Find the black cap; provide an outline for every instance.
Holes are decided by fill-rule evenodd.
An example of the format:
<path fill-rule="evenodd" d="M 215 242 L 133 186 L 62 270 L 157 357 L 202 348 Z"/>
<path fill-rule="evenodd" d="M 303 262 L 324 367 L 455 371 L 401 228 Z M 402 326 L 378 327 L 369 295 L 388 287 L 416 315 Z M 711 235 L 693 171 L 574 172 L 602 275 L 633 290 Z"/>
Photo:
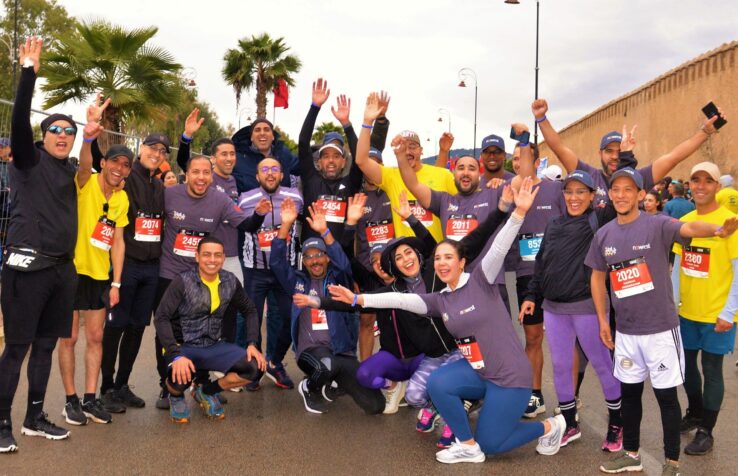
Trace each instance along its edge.
<path fill-rule="evenodd" d="M 132 151 L 126 146 L 121 144 L 115 144 L 110 147 L 105 154 L 104 159 L 109 159 L 120 156 L 124 156 L 128 158 L 129 162 L 133 161 L 134 155 Z"/>
<path fill-rule="evenodd" d="M 52 124 L 57 121 L 62 120 L 69 123 L 73 127 L 77 128 L 77 127 L 73 119 L 69 116 L 64 114 L 57 113 L 51 115 L 46 118 L 41 122 L 41 126 L 42 134 L 45 134 L 48 128 Z"/>
<path fill-rule="evenodd" d="M 149 146 L 157 144 L 161 144 L 165 146 L 167 154 L 170 152 L 170 143 L 169 139 L 166 135 L 158 133 L 149 134 L 144 140 L 142 144 Z"/>

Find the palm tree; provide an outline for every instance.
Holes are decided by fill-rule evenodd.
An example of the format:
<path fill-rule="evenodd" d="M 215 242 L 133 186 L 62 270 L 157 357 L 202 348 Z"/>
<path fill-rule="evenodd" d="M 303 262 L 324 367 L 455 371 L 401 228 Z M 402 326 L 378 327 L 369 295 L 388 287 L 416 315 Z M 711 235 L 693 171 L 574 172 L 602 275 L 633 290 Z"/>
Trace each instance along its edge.
<path fill-rule="evenodd" d="M 41 90 L 47 93 L 44 107 L 49 108 L 70 100 L 85 102 L 98 91 L 111 99 L 111 105 L 105 110 L 101 123 L 106 129 L 124 133 L 128 122 L 139 122 L 166 118 L 169 110 L 175 108 L 180 100 L 182 90 L 178 73 L 182 68 L 168 51 L 147 43 L 158 32 L 158 27 L 151 27 L 128 30 L 101 20 L 78 24 L 75 33 L 59 39 L 57 46 L 46 53 L 39 73 L 47 79 Z"/>
<path fill-rule="evenodd" d="M 240 103 L 241 95 L 243 90 L 256 89 L 256 95 L 257 117 L 261 118 L 266 117 L 267 92 L 271 91 L 276 87 L 279 80 L 283 80 L 290 86 L 296 85 L 292 74 L 299 72 L 302 64 L 297 56 L 285 54 L 291 49 L 284 43 L 284 38 L 272 39 L 266 32 L 258 36 L 253 35 L 249 38 L 239 40 L 238 48 L 228 50 L 224 56 L 224 66 L 222 72 L 223 79 L 235 90 L 237 111 Z"/>

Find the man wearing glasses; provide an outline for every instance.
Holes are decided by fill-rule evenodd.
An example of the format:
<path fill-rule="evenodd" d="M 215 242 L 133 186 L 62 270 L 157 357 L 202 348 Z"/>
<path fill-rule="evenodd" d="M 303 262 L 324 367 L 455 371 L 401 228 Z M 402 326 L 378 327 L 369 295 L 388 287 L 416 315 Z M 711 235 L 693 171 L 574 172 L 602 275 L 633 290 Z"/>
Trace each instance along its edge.
<path fill-rule="evenodd" d="M 265 216 L 261 227 L 257 232 L 245 232 L 243 249 L 245 288 L 247 293 L 256 306 L 260 330 L 262 319 L 265 299 L 270 289 L 274 293 L 278 303 L 278 312 L 267 314 L 267 339 L 266 352 L 267 366 L 266 375 L 279 387 L 285 389 L 294 389 L 294 384 L 285 370 L 282 362 L 291 344 L 290 325 L 291 297 L 282 287 L 270 266 L 270 257 L 272 242 L 281 228 L 281 206 L 285 199 L 290 198 L 295 204 L 299 213 L 303 208 L 303 198 L 298 189 L 280 186 L 283 176 L 282 167 L 276 159 L 266 158 L 258 163 L 256 178 L 261 187 L 241 194 L 239 198 L 239 206 L 248 215 L 254 214 L 256 205 L 263 198 L 267 198 L 271 204 L 271 212 Z M 289 266 L 297 267 L 297 227 L 290 223 L 287 235 L 286 256 Z M 261 349 L 261 338 L 260 333 L 256 348 Z M 236 341 L 244 347 L 245 342 Z"/>
<path fill-rule="evenodd" d="M 11 147 L 14 160 L 8 167 L 14 205 L 8 229 L 1 283 L 1 303 L 4 322 L 5 348 L 0 357 L 0 452 L 16 451 L 17 443 L 12 434 L 11 407 L 20 376 L 23 361 L 30 348 L 31 353 L 28 363 L 28 406 L 21 433 L 56 440 L 67 438 L 70 432 L 53 424 L 42 409 L 52 361 L 52 354 L 59 337 L 67 337 L 71 334 L 73 302 L 78 277 L 72 260 L 77 232 L 77 194 L 74 181 L 75 170 L 69 158 L 76 133 L 74 122 L 69 116 L 54 113 L 41 123 L 43 141 L 35 144 L 30 119 L 32 96 L 41 59 L 42 40 L 32 37 L 19 47 L 19 62 L 22 66 L 12 118 Z"/>
<path fill-rule="evenodd" d="M 501 179 L 505 181 L 511 180 L 515 175 L 504 168 L 506 158 L 506 154 L 504 140 L 498 136 L 493 134 L 484 138 L 482 142 L 482 149 L 480 155 L 481 164 L 484 170 L 483 175 L 483 183 L 487 183 L 493 179 Z"/>

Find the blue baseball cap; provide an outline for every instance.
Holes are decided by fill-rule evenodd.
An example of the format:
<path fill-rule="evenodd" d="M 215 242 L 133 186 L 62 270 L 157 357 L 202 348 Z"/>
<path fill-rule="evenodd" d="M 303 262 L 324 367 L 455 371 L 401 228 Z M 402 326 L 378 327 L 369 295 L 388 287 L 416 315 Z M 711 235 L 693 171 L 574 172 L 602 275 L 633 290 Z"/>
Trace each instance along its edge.
<path fill-rule="evenodd" d="M 575 170 L 567 176 L 563 183 L 564 188 L 570 181 L 577 181 L 581 183 L 591 190 L 593 191 L 596 189 L 592 178 L 588 172 L 581 170 Z"/>
<path fill-rule="evenodd" d="M 614 172 L 611 176 L 609 181 L 610 185 L 619 177 L 627 176 L 632 179 L 637 186 L 639 190 L 643 190 L 643 179 L 640 173 L 634 169 L 630 167 L 625 167 Z"/>
<path fill-rule="evenodd" d="M 377 158 L 380 163 L 383 162 L 382 154 L 380 150 L 373 147 L 371 147 L 369 151 L 369 157 L 373 157 Z"/>
<path fill-rule="evenodd" d="M 379 243 L 374 245 L 373 245 L 370 250 L 370 255 L 377 253 L 383 253 L 387 246 L 388 245 L 383 243 Z"/>
<path fill-rule="evenodd" d="M 314 248 L 325 253 L 327 251 L 326 246 L 324 242 L 321 238 L 317 238 L 313 237 L 315 238 L 310 238 L 304 242 L 302 247 L 303 255 L 309 249 Z"/>
<path fill-rule="evenodd" d="M 483 152 L 487 148 L 491 146 L 495 146 L 505 152 L 505 144 L 503 139 L 499 136 L 493 134 L 486 137 L 482 140 L 481 149 Z"/>
<path fill-rule="evenodd" d="M 617 142 L 622 142 L 622 134 L 616 131 L 611 131 L 604 135 L 601 140 L 600 145 L 600 150 L 604 150 L 610 143 Z"/>
<path fill-rule="evenodd" d="M 331 143 L 335 141 L 338 141 L 342 147 L 345 145 L 343 137 L 340 133 L 336 132 L 328 132 L 324 137 L 322 144 L 323 145 L 325 145 Z"/>

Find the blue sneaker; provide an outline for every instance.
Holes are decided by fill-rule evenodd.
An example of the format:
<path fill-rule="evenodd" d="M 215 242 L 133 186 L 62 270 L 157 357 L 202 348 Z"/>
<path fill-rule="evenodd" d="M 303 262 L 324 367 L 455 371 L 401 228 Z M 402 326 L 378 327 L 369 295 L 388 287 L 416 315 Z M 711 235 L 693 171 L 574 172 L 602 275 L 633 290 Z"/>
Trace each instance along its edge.
<path fill-rule="evenodd" d="M 179 396 L 169 395 L 168 399 L 169 401 L 169 410 L 171 419 L 175 423 L 189 423 L 190 412 L 185 400 L 184 396 Z"/>
<path fill-rule="evenodd" d="M 418 416 L 418 420 L 416 426 L 416 431 L 427 433 L 433 431 L 436 423 L 440 417 L 437 411 L 433 407 L 421 409 Z"/>
<path fill-rule="evenodd" d="M 204 394 L 202 387 L 198 386 L 192 393 L 193 398 L 197 401 L 207 417 L 213 419 L 223 419 L 225 416 L 224 410 L 217 396 Z"/>
<path fill-rule="evenodd" d="M 285 367 L 282 363 L 273 364 L 269 361 L 266 371 L 265 375 L 269 378 L 279 387 L 283 389 L 294 389 L 294 383 L 286 372 Z"/>
<path fill-rule="evenodd" d="M 255 380 L 248 384 L 242 387 L 248 391 L 253 392 L 258 391 L 261 387 L 260 382 L 261 384 L 261 379 L 257 380 Z"/>

